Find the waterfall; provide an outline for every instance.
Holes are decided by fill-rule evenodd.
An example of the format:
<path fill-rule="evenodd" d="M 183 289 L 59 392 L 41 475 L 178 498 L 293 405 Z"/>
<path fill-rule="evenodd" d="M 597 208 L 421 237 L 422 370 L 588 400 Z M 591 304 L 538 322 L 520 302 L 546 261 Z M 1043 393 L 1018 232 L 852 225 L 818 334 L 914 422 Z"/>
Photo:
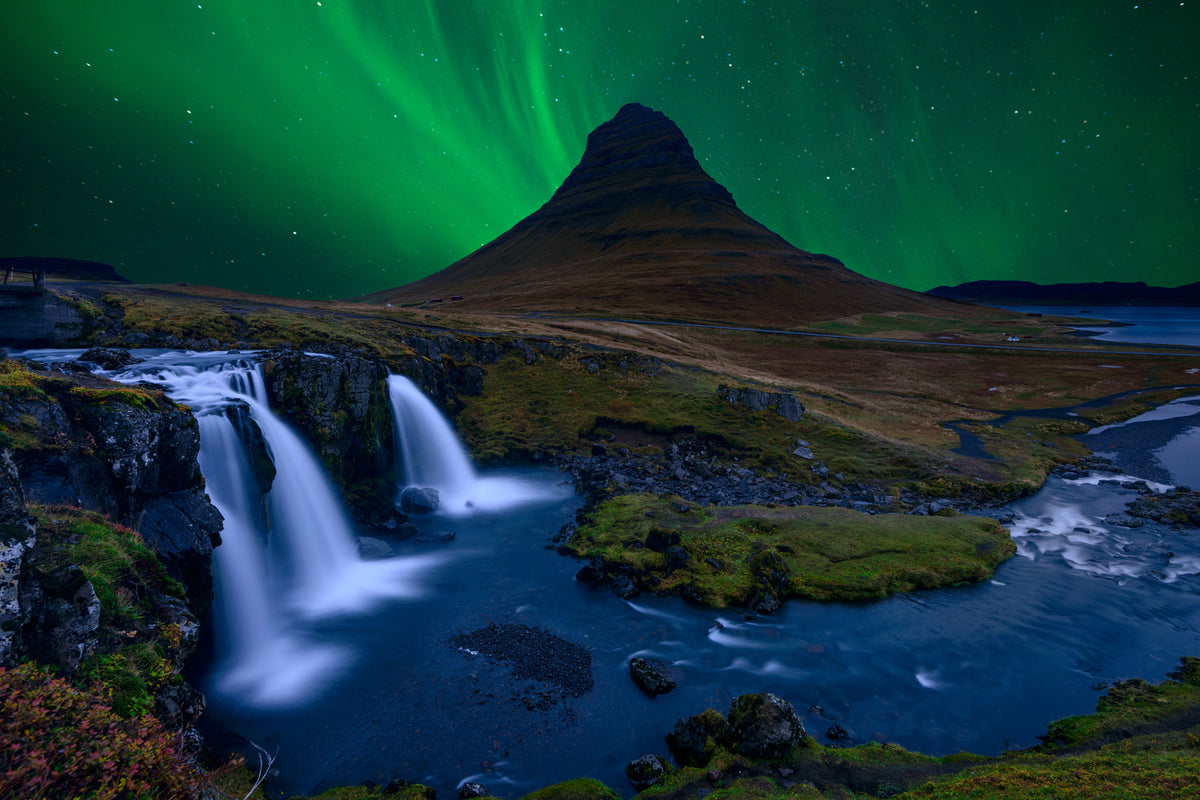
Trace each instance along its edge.
<path fill-rule="evenodd" d="M 349 654 L 338 648 L 313 645 L 293 635 L 283 624 L 274 598 L 261 531 L 257 529 L 254 497 L 246 455 L 232 423 L 223 413 L 209 413 L 198 416 L 202 444 L 199 459 L 209 497 L 224 517 L 222 544 L 213 551 L 216 648 L 221 665 L 216 671 L 214 686 L 218 692 L 246 699 L 259 706 L 294 704 L 298 698 L 312 695 L 315 686 L 328 681 L 344 664 Z"/>
<path fill-rule="evenodd" d="M 438 488 L 439 492 L 457 497 L 465 496 L 478 478 L 454 430 L 438 409 L 411 380 L 401 375 L 391 375 L 388 379 L 389 396 L 395 421 L 395 434 L 400 465 L 407 485 Z"/>
<path fill-rule="evenodd" d="M 503 476 L 481 476 L 476 473 L 456 432 L 434 403 L 409 378 L 392 374 L 387 380 L 395 427 L 395 447 L 404 482 L 400 488 L 411 486 L 437 489 L 439 494 L 439 512 L 457 516 L 479 512 L 493 512 L 532 502 L 560 499 L 564 493 L 550 488 L 544 484 Z"/>
<path fill-rule="evenodd" d="M 221 545 L 214 550 L 216 642 L 221 661 L 215 672 L 214 687 L 247 703 L 265 706 L 300 703 L 347 668 L 351 655 L 346 649 L 314 644 L 305 633 L 305 621 L 318 617 L 364 611 L 382 600 L 417 596 L 422 592 L 421 577 L 447 556 L 414 556 L 367 562 L 359 558 L 354 529 L 342 502 L 308 445 L 269 407 L 260 366 L 222 354 L 165 353 L 109 377 L 129 383 L 148 381 L 161 386 L 174 400 L 186 404 L 197 417 L 201 433 L 200 464 L 209 497 L 225 519 Z M 264 531 L 255 511 L 255 487 L 245 450 L 225 412 L 233 402 L 245 403 L 262 434 L 277 471 L 268 495 L 269 523 Z"/>

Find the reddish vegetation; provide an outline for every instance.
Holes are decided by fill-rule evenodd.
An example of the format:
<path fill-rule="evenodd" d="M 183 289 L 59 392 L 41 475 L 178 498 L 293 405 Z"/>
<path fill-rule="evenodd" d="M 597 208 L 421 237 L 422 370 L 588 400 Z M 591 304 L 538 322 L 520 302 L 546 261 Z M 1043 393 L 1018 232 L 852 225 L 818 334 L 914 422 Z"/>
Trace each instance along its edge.
<path fill-rule="evenodd" d="M 729 192 L 704 172 L 679 128 L 663 114 L 633 103 L 590 134 L 583 158 L 548 203 L 494 241 L 438 273 L 403 287 L 380 292 L 363 299 L 381 303 L 411 303 L 460 294 L 469 309 L 682 319 L 785 327 L 867 311 L 910 311 L 934 314 L 949 303 L 861 276 L 833 257 L 801 251 L 740 211 Z"/>
<path fill-rule="evenodd" d="M 0 668 L 0 797 L 49 798 L 85 797 L 100 800 L 136 797 L 187 798 L 199 796 L 200 777 L 180 751 L 177 740 L 150 715 L 125 720 L 113 713 L 99 696 L 79 690 L 63 680 L 40 673 L 29 664 L 10 670 Z"/>

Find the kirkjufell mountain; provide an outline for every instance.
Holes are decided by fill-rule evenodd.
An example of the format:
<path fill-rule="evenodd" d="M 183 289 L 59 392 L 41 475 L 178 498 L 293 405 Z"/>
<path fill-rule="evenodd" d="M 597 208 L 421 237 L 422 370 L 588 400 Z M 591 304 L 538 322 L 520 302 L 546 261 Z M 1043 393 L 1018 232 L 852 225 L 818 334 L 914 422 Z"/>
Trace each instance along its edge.
<path fill-rule="evenodd" d="M 396 304 L 462 297 L 455 303 L 473 310 L 554 313 L 685 320 L 785 327 L 862 312 L 908 311 L 937 313 L 947 302 L 858 275 L 831 256 L 814 254 L 795 247 L 740 210 L 729 192 L 703 170 L 681 130 L 662 113 L 632 102 L 590 134 L 581 161 L 545 205 L 492 242 L 437 273 L 409 285 L 376 293 L 362 299 Z"/>

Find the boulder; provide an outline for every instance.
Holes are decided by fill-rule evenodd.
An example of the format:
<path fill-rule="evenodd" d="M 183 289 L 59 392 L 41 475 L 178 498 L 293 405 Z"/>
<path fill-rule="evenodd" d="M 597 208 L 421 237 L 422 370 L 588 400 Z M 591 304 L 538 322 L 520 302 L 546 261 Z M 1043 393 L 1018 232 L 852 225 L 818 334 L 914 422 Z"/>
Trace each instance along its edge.
<path fill-rule="evenodd" d="M 155 697 L 155 716 L 169 728 L 178 729 L 193 724 L 206 710 L 206 697 L 188 683 L 165 686 Z"/>
<path fill-rule="evenodd" d="M 774 759 L 784 756 L 792 746 L 800 742 L 806 733 L 802 723 L 791 703 L 771 693 L 741 695 L 735 698 L 731 706 L 729 717 L 729 736 L 736 752 L 754 758 Z"/>
<path fill-rule="evenodd" d="M 92 364 L 104 370 L 111 371 L 144 361 L 134 356 L 126 350 L 118 348 L 110 348 L 97 346 L 87 350 L 79 356 L 79 361 Z"/>
<path fill-rule="evenodd" d="M 676 688 L 677 682 L 670 672 L 666 664 L 660 661 L 643 657 L 634 657 L 630 663 L 630 671 L 632 679 L 639 688 L 648 695 L 653 696 L 667 693 Z"/>
<path fill-rule="evenodd" d="M 458 800 L 469 800 L 469 798 L 488 797 L 490 794 L 486 787 L 481 784 L 473 782 L 466 782 L 459 786 L 457 792 Z"/>
<path fill-rule="evenodd" d="M 669 763 L 659 755 L 653 754 L 648 754 L 628 762 L 625 769 L 626 775 L 635 789 L 639 792 L 649 788 L 659 782 L 660 778 L 672 771 Z"/>
<path fill-rule="evenodd" d="M 435 512 L 439 506 L 439 494 L 437 489 L 429 487 L 408 487 L 401 492 L 400 507 L 404 513 L 414 513 L 425 514 Z"/>
<path fill-rule="evenodd" d="M 684 766 L 703 767 L 711 760 L 716 751 L 718 744 L 727 738 L 728 724 L 726 720 L 719 712 L 710 709 L 698 715 L 678 720 L 673 729 L 666 737 L 667 744 L 677 763 Z"/>
<path fill-rule="evenodd" d="M 390 556 L 392 551 L 389 545 L 381 539 L 370 537 L 358 537 L 357 542 L 360 557 L 366 560 L 376 560 L 386 558 Z"/>

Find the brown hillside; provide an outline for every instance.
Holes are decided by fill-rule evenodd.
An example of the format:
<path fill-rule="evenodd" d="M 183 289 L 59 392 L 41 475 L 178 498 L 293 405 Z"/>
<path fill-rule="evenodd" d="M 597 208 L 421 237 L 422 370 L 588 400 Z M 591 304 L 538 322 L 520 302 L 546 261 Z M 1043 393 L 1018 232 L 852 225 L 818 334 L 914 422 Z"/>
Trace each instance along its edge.
<path fill-rule="evenodd" d="M 728 191 L 703 171 L 681 130 L 664 115 L 639 104 L 629 104 L 590 134 L 582 160 L 547 203 L 497 239 L 441 271 L 409 285 L 376 293 L 362 300 L 400 304 L 462 296 L 452 304 L 476 310 L 692 320 L 784 328 L 860 312 L 907 311 L 937 314 L 944 301 L 874 280 L 850 271 L 837 259 L 800 250 L 741 211 Z"/>

